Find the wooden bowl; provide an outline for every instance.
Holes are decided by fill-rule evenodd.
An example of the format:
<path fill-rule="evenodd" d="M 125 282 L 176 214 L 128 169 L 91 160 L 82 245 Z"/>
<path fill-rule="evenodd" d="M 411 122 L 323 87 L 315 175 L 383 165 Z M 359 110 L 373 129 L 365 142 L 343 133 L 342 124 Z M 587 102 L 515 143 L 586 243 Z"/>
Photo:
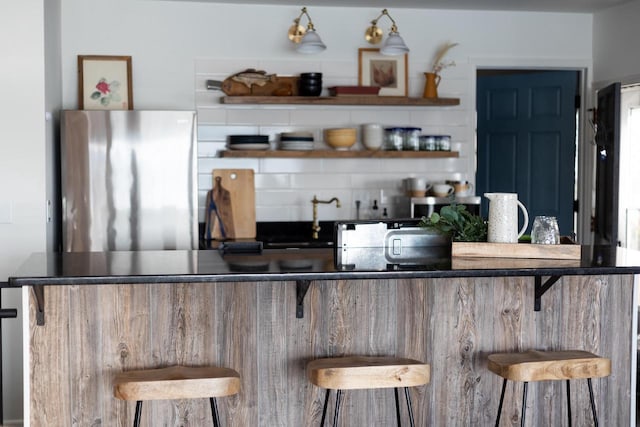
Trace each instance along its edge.
<path fill-rule="evenodd" d="M 334 128 L 332 129 L 325 129 L 324 134 L 324 139 L 327 144 L 333 148 L 339 150 L 347 150 L 356 143 L 357 135 L 356 128 Z"/>

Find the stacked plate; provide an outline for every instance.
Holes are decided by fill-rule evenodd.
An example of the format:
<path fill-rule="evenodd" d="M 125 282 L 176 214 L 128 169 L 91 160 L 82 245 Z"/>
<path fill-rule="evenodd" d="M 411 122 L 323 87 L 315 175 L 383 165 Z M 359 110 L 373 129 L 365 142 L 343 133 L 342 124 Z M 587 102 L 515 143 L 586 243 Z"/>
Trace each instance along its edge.
<path fill-rule="evenodd" d="M 270 148 L 269 140 L 268 136 L 264 135 L 230 135 L 228 138 L 227 148 L 234 150 L 266 150 Z"/>
<path fill-rule="evenodd" d="M 314 149 L 314 138 L 313 133 L 309 132 L 284 132 L 280 134 L 280 150 L 289 150 L 308 151 Z"/>

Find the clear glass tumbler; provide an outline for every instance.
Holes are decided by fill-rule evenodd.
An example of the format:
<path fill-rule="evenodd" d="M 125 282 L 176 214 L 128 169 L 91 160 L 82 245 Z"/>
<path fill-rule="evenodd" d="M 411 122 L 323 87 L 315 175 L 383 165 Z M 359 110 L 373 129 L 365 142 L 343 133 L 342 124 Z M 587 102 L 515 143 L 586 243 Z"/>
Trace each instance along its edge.
<path fill-rule="evenodd" d="M 531 235 L 531 242 L 535 244 L 560 244 L 560 236 L 559 229 L 556 217 L 550 216 L 536 216 L 533 223 Z"/>

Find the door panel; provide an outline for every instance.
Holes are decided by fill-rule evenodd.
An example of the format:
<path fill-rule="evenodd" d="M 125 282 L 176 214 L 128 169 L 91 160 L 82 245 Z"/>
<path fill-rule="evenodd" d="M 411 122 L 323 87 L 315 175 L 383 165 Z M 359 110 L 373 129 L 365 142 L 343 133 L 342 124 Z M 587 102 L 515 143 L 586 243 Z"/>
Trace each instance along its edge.
<path fill-rule="evenodd" d="M 574 227 L 573 215 L 575 178 L 575 158 L 576 112 L 575 103 L 578 73 L 574 70 L 491 75 L 479 75 L 477 80 L 478 148 L 477 192 L 480 196 L 485 192 L 515 192 L 528 209 L 531 224 L 536 215 L 557 216 L 562 235 L 572 234 Z M 487 204 L 483 199 L 483 215 L 487 216 Z"/>
<path fill-rule="evenodd" d="M 618 245 L 618 211 L 619 189 L 620 132 L 620 83 L 615 83 L 599 91 L 597 97 L 597 125 L 596 142 L 597 146 L 596 163 L 596 202 L 594 228 L 594 243 L 605 245 Z"/>

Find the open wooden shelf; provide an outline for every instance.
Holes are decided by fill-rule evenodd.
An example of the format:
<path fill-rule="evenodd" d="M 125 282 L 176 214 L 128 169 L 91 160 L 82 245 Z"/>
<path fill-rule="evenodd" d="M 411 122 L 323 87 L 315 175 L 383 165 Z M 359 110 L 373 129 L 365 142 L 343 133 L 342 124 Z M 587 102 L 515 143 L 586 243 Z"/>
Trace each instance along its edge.
<path fill-rule="evenodd" d="M 385 151 L 351 150 L 344 151 L 334 150 L 320 150 L 304 151 L 282 150 L 224 150 L 219 153 L 220 157 L 251 158 L 455 158 L 459 157 L 459 153 L 455 151 Z"/>
<path fill-rule="evenodd" d="M 459 105 L 460 101 L 459 98 L 416 98 L 389 96 L 357 96 L 352 96 L 317 97 L 297 96 L 226 96 L 221 98 L 221 102 L 225 104 L 274 104 L 285 105 L 289 104 L 304 105 L 344 105 L 381 106 L 385 105 L 390 106 L 452 106 Z"/>

